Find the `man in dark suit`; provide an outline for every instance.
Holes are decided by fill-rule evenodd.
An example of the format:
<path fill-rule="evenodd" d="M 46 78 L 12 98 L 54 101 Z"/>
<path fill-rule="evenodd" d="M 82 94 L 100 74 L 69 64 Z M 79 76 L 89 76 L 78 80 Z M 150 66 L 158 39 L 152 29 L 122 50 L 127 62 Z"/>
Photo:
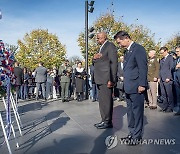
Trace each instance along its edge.
<path fill-rule="evenodd" d="M 118 89 L 118 92 L 119 96 L 118 94 L 119 100 L 120 101 L 124 100 L 124 96 L 123 83 L 123 66 L 124 56 L 120 56 L 120 62 L 118 63 L 118 67 L 117 76 L 118 80 L 116 88 Z"/>
<path fill-rule="evenodd" d="M 178 109 L 176 113 L 174 114 L 176 115 L 180 115 L 180 46 L 178 46 L 177 48 L 176 46 L 176 51 L 177 57 L 175 65 L 175 78 L 174 76 L 175 80 L 174 78 L 175 85 L 176 95 L 177 105 Z"/>
<path fill-rule="evenodd" d="M 159 71 L 160 82 L 161 96 L 163 101 L 163 105 L 161 110 L 159 111 L 168 112 L 173 112 L 173 95 L 172 91 L 173 77 L 172 72 L 174 65 L 173 61 L 173 57 L 172 56 L 168 54 L 168 48 L 166 47 L 161 47 L 160 52 L 160 53 L 163 57 L 160 61 L 160 73 Z"/>
<path fill-rule="evenodd" d="M 14 66 L 15 64 L 14 70 L 14 74 L 16 78 L 15 86 L 16 90 L 16 98 L 17 102 L 19 97 L 20 99 L 20 94 L 21 86 L 23 83 L 24 78 L 23 75 L 23 68 L 22 70 L 19 66 L 19 64 L 20 63 L 16 62 L 15 62 Z"/>
<path fill-rule="evenodd" d="M 144 93 L 146 89 L 147 85 L 147 69 L 148 71 L 147 62 L 147 57 L 145 49 L 140 45 L 132 41 L 128 33 L 124 31 L 119 31 L 114 37 L 114 38 L 119 46 L 127 49 L 127 50 L 124 57 L 124 68 L 123 66 L 124 74 L 123 72 L 124 78 L 124 90 L 126 95 L 127 107 L 127 116 L 128 122 L 129 134 L 127 137 L 123 138 L 124 140 L 129 141 L 126 143 L 133 143 L 135 142 L 128 142 L 130 141 L 138 141 L 142 139 L 143 131 L 143 127 L 144 107 Z"/>
<path fill-rule="evenodd" d="M 94 125 L 96 127 L 99 129 L 113 128 L 112 122 L 113 102 L 112 93 L 113 87 L 116 82 L 117 68 L 118 61 L 117 60 L 117 50 L 114 44 L 110 42 L 107 40 L 107 36 L 105 32 L 101 32 L 97 34 L 97 41 L 99 45 L 101 45 L 99 52 L 100 53 L 95 54 L 93 58 L 94 66 L 94 74 L 95 82 L 97 85 L 98 89 L 98 93 L 99 107 L 102 120 L 101 122 Z"/>
<path fill-rule="evenodd" d="M 43 98 L 44 99 L 46 100 L 45 85 L 47 78 L 47 70 L 44 66 L 43 68 L 43 63 L 41 62 L 39 62 L 39 68 L 38 66 L 35 70 L 35 79 L 37 91 L 36 92 L 36 100 L 38 99 L 39 91 L 40 85 L 41 87 Z"/>

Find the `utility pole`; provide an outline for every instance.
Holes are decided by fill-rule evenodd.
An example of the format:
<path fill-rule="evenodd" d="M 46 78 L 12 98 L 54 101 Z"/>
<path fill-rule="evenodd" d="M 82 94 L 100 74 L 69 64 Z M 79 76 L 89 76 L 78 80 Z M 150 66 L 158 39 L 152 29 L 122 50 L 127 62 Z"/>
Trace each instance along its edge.
<path fill-rule="evenodd" d="M 85 1 L 85 67 L 87 75 L 86 80 L 86 99 L 88 99 L 88 85 L 89 87 L 88 78 L 88 12 L 93 13 L 94 7 L 93 8 L 94 2 L 95 1 L 91 1 L 89 4 L 88 1 Z M 90 5 L 90 10 L 89 8 Z"/>

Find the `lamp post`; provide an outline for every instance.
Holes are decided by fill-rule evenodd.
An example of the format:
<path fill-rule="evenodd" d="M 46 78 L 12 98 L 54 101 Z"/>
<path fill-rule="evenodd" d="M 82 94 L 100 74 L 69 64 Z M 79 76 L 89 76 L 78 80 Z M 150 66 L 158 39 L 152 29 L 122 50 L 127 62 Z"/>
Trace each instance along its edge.
<path fill-rule="evenodd" d="M 88 75 L 88 16 L 88 12 L 93 13 L 94 7 L 93 8 L 94 2 L 95 1 L 91 1 L 89 4 L 88 1 L 85 1 L 85 67 L 87 75 Z M 89 86 L 88 81 L 88 76 L 86 78 L 86 99 L 88 99 L 88 84 Z M 90 5 L 90 9 L 89 7 Z"/>
<path fill-rule="evenodd" d="M 0 8 L 0 19 L 2 19 L 2 13 Z"/>

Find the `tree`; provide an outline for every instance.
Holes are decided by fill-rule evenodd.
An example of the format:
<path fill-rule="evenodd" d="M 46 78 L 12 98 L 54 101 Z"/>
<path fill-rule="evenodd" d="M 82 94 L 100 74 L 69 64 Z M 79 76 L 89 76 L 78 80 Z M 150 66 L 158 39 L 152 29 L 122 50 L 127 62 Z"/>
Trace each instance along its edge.
<path fill-rule="evenodd" d="M 180 46 L 180 32 L 176 34 L 171 38 L 171 39 L 167 41 L 165 45 L 169 50 L 173 50 L 178 46 Z"/>
<path fill-rule="evenodd" d="M 30 34 L 26 33 L 23 40 L 24 41 L 18 40 L 19 49 L 15 56 L 17 60 L 22 66 L 32 69 L 36 68 L 38 63 L 41 61 L 42 61 L 47 68 L 51 68 L 54 66 L 59 67 L 65 59 L 66 50 L 65 46 L 60 43 L 57 36 L 48 32 L 48 30 L 37 29 L 30 32 Z"/>
<path fill-rule="evenodd" d="M 81 57 L 77 56 L 73 56 L 69 58 L 70 65 L 72 66 L 73 65 L 78 61 L 82 61 Z"/>
<path fill-rule="evenodd" d="M 160 44 L 158 41 L 157 45 L 153 39 L 155 34 L 152 34 L 150 30 L 146 28 L 145 29 L 142 25 L 138 25 L 134 24 L 128 25 L 123 22 L 120 20 L 116 21 L 113 15 L 109 14 L 106 14 L 101 16 L 94 22 L 93 26 L 95 30 L 95 33 L 102 31 L 103 31 L 107 32 L 108 38 L 110 41 L 114 42 L 118 49 L 118 54 L 121 55 L 123 54 L 124 50 L 119 48 L 113 38 L 116 33 L 121 30 L 127 31 L 130 35 L 132 39 L 133 40 L 139 43 L 143 46 L 145 47 L 146 51 L 153 49 L 157 50 L 160 46 Z M 88 47 L 89 48 L 88 52 L 89 62 L 91 63 L 92 56 L 99 50 L 99 46 L 96 44 L 96 40 L 95 37 L 90 40 L 89 38 L 89 42 Z M 85 33 L 81 32 L 78 39 L 79 46 L 83 56 L 85 55 L 85 43 L 84 34 Z"/>

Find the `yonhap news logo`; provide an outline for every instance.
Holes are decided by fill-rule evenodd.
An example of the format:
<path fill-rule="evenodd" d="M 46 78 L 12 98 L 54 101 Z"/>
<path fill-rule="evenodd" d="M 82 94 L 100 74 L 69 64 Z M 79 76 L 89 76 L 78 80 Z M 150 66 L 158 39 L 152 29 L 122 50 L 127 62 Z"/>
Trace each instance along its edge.
<path fill-rule="evenodd" d="M 115 134 L 114 136 L 109 136 L 105 139 L 105 143 L 107 147 L 107 149 L 111 149 L 117 146 L 118 142 L 118 138 Z"/>
<path fill-rule="evenodd" d="M 175 143 L 175 139 L 166 139 L 160 138 L 162 139 L 130 139 L 128 140 L 124 139 L 120 139 L 119 142 L 122 146 L 123 144 L 127 145 L 139 145 L 137 144 L 144 145 L 175 145 L 176 141 Z"/>
<path fill-rule="evenodd" d="M 118 142 L 121 145 L 174 145 L 176 144 L 176 140 L 174 139 L 166 139 L 162 138 L 154 139 L 121 139 L 123 138 L 117 139 L 119 138 L 115 135 L 111 135 L 113 136 L 109 136 L 105 139 L 105 143 L 107 147 L 107 149 L 111 149 L 117 146 Z"/>

